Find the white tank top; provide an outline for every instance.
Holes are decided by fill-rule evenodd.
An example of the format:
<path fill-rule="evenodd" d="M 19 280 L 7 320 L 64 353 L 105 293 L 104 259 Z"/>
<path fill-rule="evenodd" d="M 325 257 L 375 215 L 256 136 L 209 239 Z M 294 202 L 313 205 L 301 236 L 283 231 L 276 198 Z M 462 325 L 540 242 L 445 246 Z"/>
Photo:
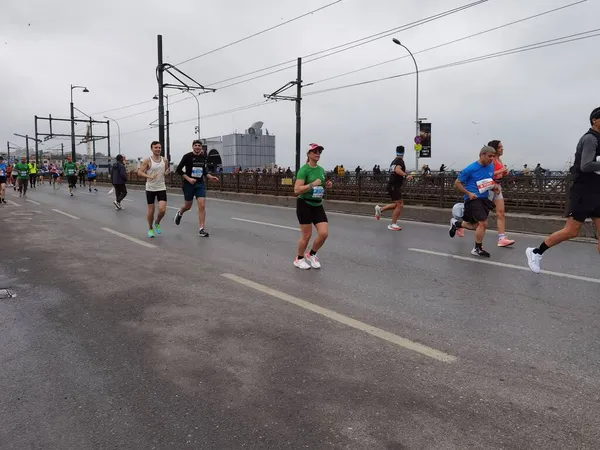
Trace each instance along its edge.
<path fill-rule="evenodd" d="M 160 162 L 156 162 L 151 156 L 150 158 L 150 168 L 146 172 L 147 175 L 151 176 L 157 173 L 157 177 L 153 180 L 147 179 L 145 189 L 152 192 L 161 191 L 166 190 L 165 177 L 165 163 L 163 157 L 161 157 Z"/>

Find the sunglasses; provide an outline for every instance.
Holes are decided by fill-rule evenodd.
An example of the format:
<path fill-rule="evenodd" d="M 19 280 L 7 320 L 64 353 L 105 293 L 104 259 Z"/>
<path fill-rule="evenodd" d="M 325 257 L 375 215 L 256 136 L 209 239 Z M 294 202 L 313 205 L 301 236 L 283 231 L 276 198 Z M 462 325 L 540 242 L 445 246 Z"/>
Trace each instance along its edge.
<path fill-rule="evenodd" d="M 316 148 L 318 149 L 310 150 L 309 153 L 318 153 L 320 155 L 323 151 L 324 150 L 320 148 Z"/>

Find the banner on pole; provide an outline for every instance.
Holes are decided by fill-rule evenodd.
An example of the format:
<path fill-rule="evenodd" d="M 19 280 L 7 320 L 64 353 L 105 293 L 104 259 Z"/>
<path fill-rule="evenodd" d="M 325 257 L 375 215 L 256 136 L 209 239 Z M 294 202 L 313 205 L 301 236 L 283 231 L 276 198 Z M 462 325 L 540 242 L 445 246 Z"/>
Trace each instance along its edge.
<path fill-rule="evenodd" d="M 420 131 L 419 136 L 421 141 L 420 143 L 422 147 L 419 152 L 419 158 L 431 158 L 431 123 L 420 122 L 419 127 Z"/>

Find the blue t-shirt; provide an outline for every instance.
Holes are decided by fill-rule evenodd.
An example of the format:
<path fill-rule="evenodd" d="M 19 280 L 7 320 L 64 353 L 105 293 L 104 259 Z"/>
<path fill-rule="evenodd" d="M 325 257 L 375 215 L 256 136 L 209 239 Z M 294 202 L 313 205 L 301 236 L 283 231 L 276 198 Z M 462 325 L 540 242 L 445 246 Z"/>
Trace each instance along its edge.
<path fill-rule="evenodd" d="M 465 186 L 466 190 L 477 195 L 478 198 L 488 198 L 489 192 L 494 186 L 493 178 L 494 172 L 494 165 L 493 163 L 487 166 L 482 166 L 478 160 L 465 168 L 458 177 L 459 181 Z M 469 200 L 469 196 L 465 195 L 465 201 Z"/>
<path fill-rule="evenodd" d="M 0 163 L 0 177 L 6 177 L 7 175 L 6 173 L 7 167 L 6 163 Z"/>
<path fill-rule="evenodd" d="M 88 177 L 91 178 L 95 178 L 96 176 L 97 165 L 89 163 L 87 167 Z"/>

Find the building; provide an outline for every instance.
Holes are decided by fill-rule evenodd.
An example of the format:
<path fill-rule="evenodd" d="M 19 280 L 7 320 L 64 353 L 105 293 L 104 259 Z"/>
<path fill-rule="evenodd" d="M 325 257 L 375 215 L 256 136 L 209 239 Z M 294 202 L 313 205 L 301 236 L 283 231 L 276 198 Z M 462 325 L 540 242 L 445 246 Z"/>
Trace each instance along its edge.
<path fill-rule="evenodd" d="M 232 172 L 237 168 L 241 167 L 242 170 L 262 168 L 274 165 L 276 160 L 275 143 L 275 136 L 269 134 L 268 130 L 263 134 L 262 126 L 264 122 L 256 122 L 243 134 L 236 133 L 219 137 L 215 137 L 202 140 L 206 146 L 209 160 L 215 167 L 221 167 L 224 172 Z"/>

